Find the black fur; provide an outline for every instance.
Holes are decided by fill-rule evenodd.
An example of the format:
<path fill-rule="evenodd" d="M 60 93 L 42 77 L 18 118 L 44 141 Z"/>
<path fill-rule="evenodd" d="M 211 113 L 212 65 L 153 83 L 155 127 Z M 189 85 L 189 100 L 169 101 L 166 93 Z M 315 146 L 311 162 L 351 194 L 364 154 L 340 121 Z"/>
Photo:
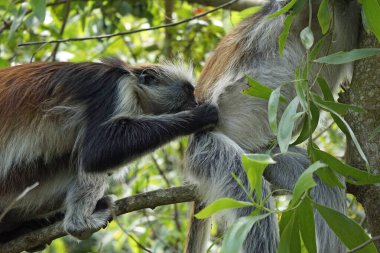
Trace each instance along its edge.
<path fill-rule="evenodd" d="M 208 105 L 202 105 L 189 112 L 181 112 L 174 114 L 169 114 L 156 117 L 121 119 L 106 125 L 93 125 L 89 127 L 84 140 L 81 153 L 82 165 L 86 171 L 103 171 L 110 168 L 115 168 L 164 144 L 179 136 L 187 135 L 214 123 L 217 119 L 217 109 Z M 205 119 L 204 115 L 212 115 Z"/>

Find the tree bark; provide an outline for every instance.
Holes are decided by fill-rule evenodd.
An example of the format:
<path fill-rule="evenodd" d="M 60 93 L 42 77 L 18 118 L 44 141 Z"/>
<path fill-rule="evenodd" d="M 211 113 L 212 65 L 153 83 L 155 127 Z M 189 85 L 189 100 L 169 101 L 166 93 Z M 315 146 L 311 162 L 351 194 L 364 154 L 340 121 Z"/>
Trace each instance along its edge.
<path fill-rule="evenodd" d="M 349 89 L 343 96 L 343 102 L 361 106 L 368 112 L 364 113 L 351 113 L 346 116 L 347 121 L 354 131 L 374 173 L 379 173 L 380 165 L 380 134 L 371 139 L 370 137 L 374 129 L 380 125 L 380 57 L 372 57 L 355 62 L 354 69 L 353 79 Z M 380 185 L 355 186 L 349 185 L 347 190 L 354 194 L 359 202 L 362 204 L 366 214 L 369 230 L 373 237 L 380 235 Z M 365 165 L 352 142 L 348 139 L 347 146 L 346 159 L 348 163 L 355 167 L 364 169 Z M 375 36 L 367 34 L 362 28 L 359 40 L 359 44 L 358 48 L 380 48 L 380 45 Z M 380 252 L 380 242 L 378 239 L 374 244 Z"/>

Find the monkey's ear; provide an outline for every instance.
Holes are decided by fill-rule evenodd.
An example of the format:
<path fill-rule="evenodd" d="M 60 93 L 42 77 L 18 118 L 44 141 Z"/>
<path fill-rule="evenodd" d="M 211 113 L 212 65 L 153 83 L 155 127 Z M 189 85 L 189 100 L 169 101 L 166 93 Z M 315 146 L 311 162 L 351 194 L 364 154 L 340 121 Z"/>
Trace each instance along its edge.
<path fill-rule="evenodd" d="M 139 74 L 138 80 L 140 84 L 149 85 L 153 85 L 158 84 L 159 80 L 158 82 L 157 74 L 153 71 L 145 70 Z"/>

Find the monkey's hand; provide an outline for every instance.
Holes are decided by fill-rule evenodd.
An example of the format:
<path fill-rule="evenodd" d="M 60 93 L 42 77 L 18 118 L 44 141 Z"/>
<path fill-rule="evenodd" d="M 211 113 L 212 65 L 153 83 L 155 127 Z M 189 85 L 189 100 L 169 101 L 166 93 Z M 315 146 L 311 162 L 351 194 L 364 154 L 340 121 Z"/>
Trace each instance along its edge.
<path fill-rule="evenodd" d="M 205 103 L 193 109 L 191 112 L 193 115 L 197 120 L 197 124 L 199 124 L 199 131 L 204 131 L 213 129 L 216 125 L 218 121 L 219 117 L 219 111 L 217 107 L 217 106 L 211 104 Z"/>
<path fill-rule="evenodd" d="M 113 201 L 111 197 L 107 196 L 103 196 L 97 203 L 94 211 L 89 216 L 83 213 L 78 210 L 74 213 L 70 215 L 66 215 L 64 221 L 64 228 L 66 232 L 78 239 L 83 240 L 88 238 L 95 232 L 107 226 L 109 220 L 111 220 L 112 216 Z"/>

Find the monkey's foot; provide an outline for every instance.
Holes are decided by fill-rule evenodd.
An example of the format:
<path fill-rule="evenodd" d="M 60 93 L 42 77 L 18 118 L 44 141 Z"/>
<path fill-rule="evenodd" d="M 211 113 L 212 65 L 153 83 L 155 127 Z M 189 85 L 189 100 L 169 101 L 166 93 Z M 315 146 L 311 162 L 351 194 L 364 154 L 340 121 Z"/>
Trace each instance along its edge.
<path fill-rule="evenodd" d="M 98 201 L 96 205 L 95 209 L 91 215 L 87 216 L 80 216 L 80 214 L 76 214 L 70 217 L 65 217 L 64 223 L 64 227 L 65 231 L 76 238 L 80 240 L 84 240 L 88 238 L 95 232 L 101 229 L 106 227 L 108 225 L 108 221 L 111 220 L 112 216 L 113 201 L 111 197 L 105 196 Z"/>

